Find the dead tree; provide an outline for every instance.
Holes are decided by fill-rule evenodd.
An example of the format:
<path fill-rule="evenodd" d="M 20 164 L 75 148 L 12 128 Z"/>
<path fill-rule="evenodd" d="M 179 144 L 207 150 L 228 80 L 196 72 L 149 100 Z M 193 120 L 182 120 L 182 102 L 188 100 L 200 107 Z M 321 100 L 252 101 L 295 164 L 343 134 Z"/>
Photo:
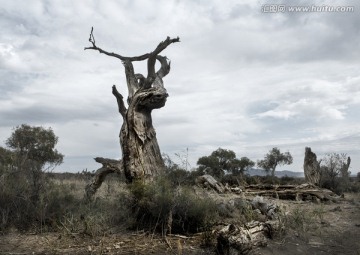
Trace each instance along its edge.
<path fill-rule="evenodd" d="M 319 161 L 318 162 L 316 154 L 312 152 L 310 147 L 305 147 L 304 166 L 303 164 L 304 169 L 305 181 L 311 184 L 318 185 L 319 185 L 321 173 L 320 170 L 320 166 L 321 160 Z"/>
<path fill-rule="evenodd" d="M 341 176 L 343 178 L 348 179 L 350 175 L 349 169 L 351 162 L 351 158 L 349 157 L 347 157 L 347 160 L 345 164 L 344 162 L 340 170 Z"/>
<path fill-rule="evenodd" d="M 119 111 L 123 119 L 123 124 L 120 131 L 120 144 L 122 151 L 122 160 L 118 163 L 119 171 L 124 171 L 127 181 L 132 182 L 135 180 L 150 181 L 164 169 L 164 164 L 157 141 L 155 130 L 152 123 L 152 110 L 160 108 L 164 106 L 168 95 L 163 83 L 163 78 L 170 72 L 170 62 L 166 57 L 159 54 L 171 44 L 179 41 L 179 37 L 172 39 L 168 37 L 157 46 L 154 51 L 139 56 L 127 57 L 104 50 L 96 45 L 92 27 L 89 40 L 92 45 L 84 50 L 95 50 L 102 54 L 121 60 L 125 68 L 125 72 L 128 90 L 128 96 L 127 100 L 128 108 L 126 108 L 123 97 L 118 91 L 114 84 L 112 88 L 112 92 L 117 101 Z M 147 76 L 134 72 L 133 61 L 142 61 L 147 59 Z M 105 163 L 103 167 L 99 169 L 99 173 L 113 172 L 114 168 L 109 170 Z M 101 185 L 102 178 L 98 178 L 98 182 L 93 182 L 93 188 Z M 156 72 L 155 67 L 156 60 L 160 62 L 161 66 Z M 108 171 L 103 170 L 108 169 Z"/>

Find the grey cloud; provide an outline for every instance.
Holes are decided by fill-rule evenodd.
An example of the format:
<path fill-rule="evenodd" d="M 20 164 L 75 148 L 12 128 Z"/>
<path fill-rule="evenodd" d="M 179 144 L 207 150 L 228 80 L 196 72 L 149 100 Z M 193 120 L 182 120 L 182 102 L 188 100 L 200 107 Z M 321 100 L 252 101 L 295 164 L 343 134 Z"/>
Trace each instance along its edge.
<path fill-rule="evenodd" d="M 5 110 L 0 108 L 0 113 L 2 117 L 0 121 L 0 124 L 6 126 L 16 126 L 24 123 L 37 125 L 43 123 L 59 123 L 68 122 L 76 120 L 85 120 L 90 119 L 94 122 L 104 120 L 108 120 L 117 117 L 117 113 L 113 111 L 114 109 L 110 108 L 110 110 L 107 106 L 97 105 L 93 105 L 92 107 L 86 106 L 81 106 L 73 105 L 72 107 L 68 105 L 64 105 L 63 107 L 58 106 L 56 107 L 46 104 L 37 103 L 33 105 L 28 107 L 14 106 L 14 108 Z"/>
<path fill-rule="evenodd" d="M 75 165 L 79 168 L 93 165 L 91 157 L 99 151 L 109 156 L 117 157 L 119 153 L 118 136 L 121 120 L 116 108 L 116 104 L 110 92 L 111 84 L 118 84 L 122 91 L 126 90 L 121 62 L 92 51 L 83 51 L 83 47 L 88 45 L 89 28 L 94 24 L 97 43 L 105 49 L 121 54 L 134 55 L 148 52 L 167 36 L 180 36 L 181 43 L 171 46 L 163 52 L 172 60 L 172 70 L 164 80 L 170 96 L 165 107 L 154 112 L 153 119 L 161 149 L 169 154 L 178 152 L 188 147 L 193 161 L 219 147 L 231 148 L 239 155 L 250 156 L 254 160 L 261 158 L 268 148 L 276 144 L 295 151 L 299 163 L 294 168 L 300 170 L 305 141 L 310 143 L 329 144 L 323 137 L 337 137 L 347 129 L 358 130 L 359 86 L 357 60 L 359 56 L 359 10 L 352 14 L 321 13 L 317 14 L 261 14 L 261 5 L 270 1 L 249 1 L 240 5 L 237 1 L 218 2 L 214 1 L 161 1 L 155 5 L 146 1 L 108 1 L 104 2 L 88 1 L 86 5 L 77 1 L 62 3 L 50 1 L 39 1 L 28 7 L 13 0 L 0 7 L 0 26 L 3 32 L 0 36 L 2 43 L 13 46 L 18 62 L 9 64 L 8 60 L 1 59 L 0 103 L 5 106 L 0 109 L 2 127 L 20 124 L 24 121 L 36 124 L 46 123 L 55 127 L 63 144 L 66 166 Z M 313 102 L 342 112 L 344 119 L 317 119 L 322 113 Z M 287 119 L 258 116 L 271 111 L 279 113 L 288 111 L 291 117 Z M 354 144 L 344 139 L 342 150 L 352 151 Z M 17 104 L 20 92 L 25 92 L 20 98 L 28 104 L 21 107 Z M 146 72 L 146 63 L 135 67 L 137 72 Z M 342 4 L 359 6 L 355 1 Z M 292 0 L 292 5 L 307 3 Z M 305 98 L 309 104 L 301 104 Z M 316 1 L 318 5 L 326 1 Z"/>
<path fill-rule="evenodd" d="M 10 95 L 12 96 L 16 96 L 16 94 L 22 91 L 24 87 L 26 87 L 30 83 L 35 80 L 44 77 L 44 75 L 39 73 L 32 73 L 24 72 L 22 73 L 4 69 L 0 69 L 0 78 L 1 76 L 0 85 L 0 99 L 7 99 Z"/>

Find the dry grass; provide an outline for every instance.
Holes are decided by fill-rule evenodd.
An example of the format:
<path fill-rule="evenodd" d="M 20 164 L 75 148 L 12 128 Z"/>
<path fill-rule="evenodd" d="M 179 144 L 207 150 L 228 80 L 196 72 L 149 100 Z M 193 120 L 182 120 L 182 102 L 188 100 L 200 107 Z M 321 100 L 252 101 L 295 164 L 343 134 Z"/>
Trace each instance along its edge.
<path fill-rule="evenodd" d="M 87 182 L 85 178 L 52 178 L 52 191 L 63 192 L 71 198 L 65 205 L 69 208 L 55 224 L 55 233 L 20 234 L 12 230 L 0 238 L 0 254 L 16 253 L 21 254 L 42 254 L 129 254 L 213 254 L 213 248 L 202 248 L 204 244 L 214 248 L 214 233 L 210 231 L 211 226 L 205 227 L 200 235 L 184 236 L 169 236 L 165 239 L 154 232 L 154 228 L 143 232 L 141 226 L 135 231 L 129 232 L 128 227 L 134 224 L 134 215 L 129 208 L 132 194 L 127 185 L 115 178 L 107 179 L 97 193 L 93 202 L 89 204 L 83 202 L 84 189 Z M 360 193 L 345 194 L 345 199 L 337 203 L 316 204 L 309 202 L 284 201 L 274 200 L 282 210 L 282 222 L 289 230 L 273 242 L 268 246 L 275 252 L 261 254 L 288 254 L 280 252 L 286 245 L 293 254 L 299 254 L 290 246 L 295 243 L 303 246 L 304 254 L 314 254 L 323 248 L 331 255 L 331 249 L 339 253 L 341 246 L 345 254 L 357 254 L 355 253 L 347 253 L 346 247 L 354 246 L 354 251 L 360 248 L 356 243 L 359 237 L 360 215 Z M 230 222 L 257 219 L 257 217 L 247 204 L 239 203 L 244 199 L 234 194 L 222 195 L 209 193 L 202 190 L 196 190 L 197 195 L 202 196 L 207 200 L 215 201 L 220 198 L 228 204 L 235 204 L 235 210 L 224 213 L 230 218 L 223 218 L 218 220 Z M 156 210 L 155 200 L 148 193 L 144 198 L 150 210 Z M 154 189 L 155 197 L 162 201 L 158 186 Z M 172 201 L 172 193 L 162 195 Z M 192 206 L 198 213 L 205 209 Z M 185 204 L 187 195 L 182 197 Z M 184 208 L 187 215 L 191 212 Z M 64 207 L 65 203 L 61 202 L 60 206 Z M 324 246 L 332 248 L 326 250 Z M 56 199 L 58 195 L 52 197 Z"/>

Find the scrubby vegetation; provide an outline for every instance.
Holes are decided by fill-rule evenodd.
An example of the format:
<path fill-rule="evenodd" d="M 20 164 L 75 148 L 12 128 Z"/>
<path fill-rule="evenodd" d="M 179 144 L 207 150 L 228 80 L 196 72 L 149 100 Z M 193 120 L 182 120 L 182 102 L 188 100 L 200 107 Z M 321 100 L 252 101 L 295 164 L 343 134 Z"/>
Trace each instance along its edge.
<path fill-rule="evenodd" d="M 346 154 L 331 153 L 326 155 L 321 161 L 320 174 L 320 182 L 319 184 L 321 187 L 329 189 L 340 195 L 346 192 L 356 192 L 360 191 L 360 187 L 358 183 L 356 183 L 355 178 L 351 178 L 349 168 L 351 160 Z"/>
<path fill-rule="evenodd" d="M 304 178 L 265 176 L 249 176 L 246 171 L 255 164 L 245 156 L 238 160 L 234 152 L 220 148 L 210 155 L 199 159 L 199 168 L 188 171 L 173 162 L 168 156 L 164 156 L 166 170 L 152 182 L 148 183 L 137 181 L 128 184 L 124 175 L 114 174 L 108 175 L 102 186 L 92 200 L 84 199 L 85 186 L 93 177 L 95 173 L 84 170 L 78 173 L 53 173 L 48 170 L 62 162 L 63 155 L 55 149 L 58 139 L 51 129 L 37 128 L 23 125 L 16 128 L 7 142 L 7 148 L 0 148 L 0 233 L 4 234 L 13 231 L 42 233 L 47 232 L 56 232 L 69 237 L 76 235 L 87 237 L 93 237 L 129 231 L 137 232 L 142 231 L 154 235 L 167 236 L 171 234 L 189 235 L 201 232 L 201 243 L 215 248 L 214 226 L 227 222 L 244 226 L 251 221 L 263 222 L 271 218 L 277 220 L 280 225 L 279 231 L 280 237 L 285 236 L 287 230 L 296 231 L 297 235 L 307 237 L 307 232 L 312 231 L 324 222 L 325 209 L 321 204 L 311 210 L 298 206 L 290 209 L 276 206 L 277 217 L 272 218 L 254 206 L 251 199 L 246 198 L 237 193 L 230 194 L 227 198 L 213 190 L 199 189 L 196 178 L 204 174 L 214 174 L 218 181 L 229 191 L 232 186 L 242 189 L 249 185 L 257 184 L 276 185 L 296 185 L 304 183 Z M 331 154 L 324 158 L 321 169 L 321 186 L 332 190 L 340 194 L 344 192 L 360 192 L 359 176 L 350 177 L 348 172 L 344 170 L 347 163 L 345 155 Z"/>

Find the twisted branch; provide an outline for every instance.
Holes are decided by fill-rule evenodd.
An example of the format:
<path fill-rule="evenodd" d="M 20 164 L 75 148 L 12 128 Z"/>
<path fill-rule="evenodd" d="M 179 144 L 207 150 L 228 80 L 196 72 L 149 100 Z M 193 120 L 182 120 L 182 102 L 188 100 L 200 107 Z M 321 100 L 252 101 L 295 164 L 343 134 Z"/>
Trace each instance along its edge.
<path fill-rule="evenodd" d="M 139 56 L 129 57 L 124 56 L 114 53 L 106 51 L 97 46 L 96 45 L 95 39 L 93 33 L 93 28 L 92 26 L 89 41 L 93 45 L 90 47 L 85 47 L 84 50 L 86 50 L 90 49 L 99 51 L 101 53 L 105 54 L 109 56 L 115 57 L 123 61 L 129 60 L 130 61 L 142 61 L 151 58 L 150 63 L 148 61 L 148 68 L 151 63 L 155 64 L 155 60 L 156 56 L 157 55 L 168 46 L 172 43 L 179 42 L 181 42 L 180 41 L 179 37 L 175 38 L 172 38 L 168 37 L 163 41 L 159 43 L 159 44 L 153 52 L 144 54 Z"/>
<path fill-rule="evenodd" d="M 140 89 L 146 89 L 150 88 L 156 79 L 159 78 L 162 87 L 162 78 L 168 74 L 170 70 L 170 61 L 168 62 L 167 58 L 163 56 L 158 55 L 171 44 L 176 42 L 180 42 L 179 37 L 173 38 L 168 37 L 163 41 L 158 44 L 154 51 L 139 56 L 129 57 L 123 56 L 116 53 L 106 51 L 96 45 L 95 38 L 93 32 L 94 30 L 92 26 L 91 31 L 89 38 L 89 42 L 93 45 L 90 47 L 85 47 L 84 50 L 93 49 L 91 50 L 96 50 L 103 54 L 120 59 L 125 67 L 125 71 L 129 93 L 128 102 L 130 102 L 134 94 Z M 133 66 L 131 61 L 140 61 L 148 59 L 147 64 L 148 74 L 146 78 L 141 74 L 135 74 Z M 161 64 L 161 68 L 155 73 L 155 63 L 157 59 Z"/>

